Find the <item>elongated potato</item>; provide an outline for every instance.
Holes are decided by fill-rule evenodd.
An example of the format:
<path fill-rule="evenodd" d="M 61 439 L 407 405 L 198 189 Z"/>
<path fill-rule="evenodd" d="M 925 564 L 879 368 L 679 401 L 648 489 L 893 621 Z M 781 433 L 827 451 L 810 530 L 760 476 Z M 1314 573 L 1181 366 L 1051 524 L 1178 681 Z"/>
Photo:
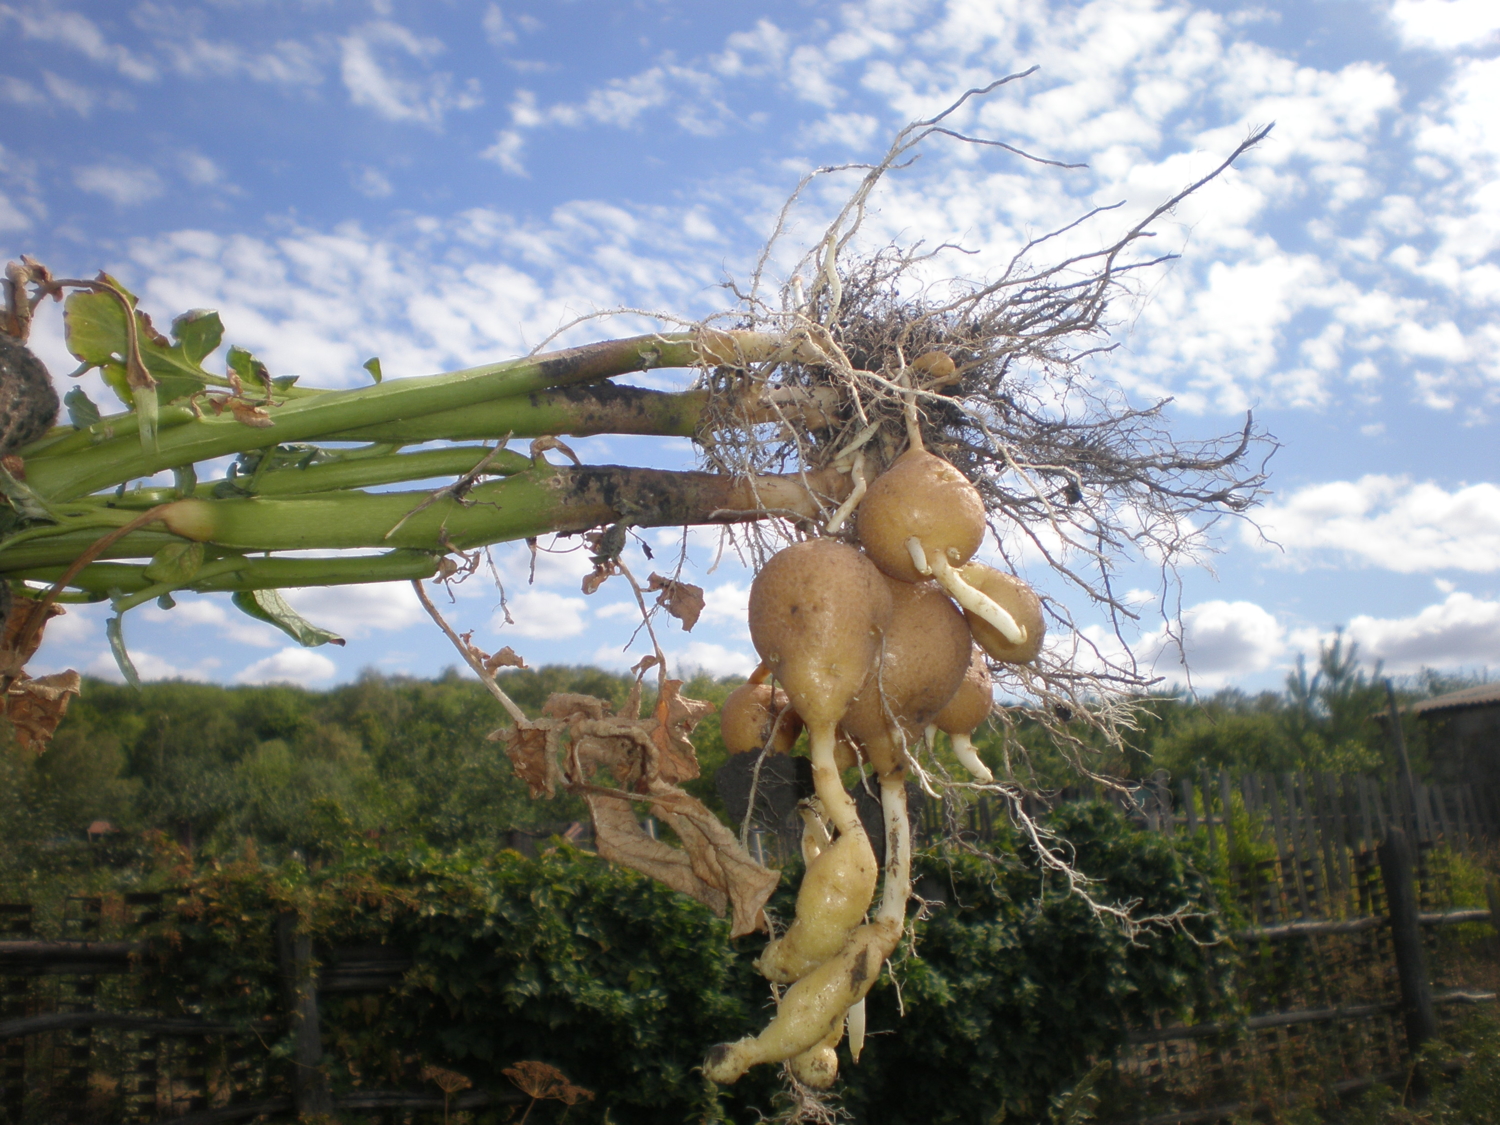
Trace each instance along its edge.
<path fill-rule="evenodd" d="M 891 594 L 880 572 L 860 551 L 834 540 L 818 539 L 792 545 L 771 558 L 752 582 L 749 601 L 749 623 L 752 640 L 763 662 L 770 668 L 808 728 L 814 785 L 829 820 L 841 834 L 864 836 L 853 801 L 843 789 L 835 756 L 836 728 L 849 703 L 873 669 L 892 611 Z"/>
<path fill-rule="evenodd" d="M 783 996 L 776 1018 L 757 1036 L 715 1046 L 705 1060 L 704 1073 L 717 1084 L 731 1084 L 755 1064 L 781 1062 L 808 1051 L 826 1039 L 854 1005 L 866 995 L 901 938 L 902 920 L 883 919 L 856 928 L 840 951 L 789 988 Z"/>
<path fill-rule="evenodd" d="M 768 943 L 756 964 L 761 973 L 774 983 L 789 984 L 800 979 L 817 966 L 836 954 L 843 946 L 851 930 L 860 923 L 873 898 L 879 870 L 867 840 L 841 835 L 817 857 L 807 869 L 798 892 L 795 919 L 784 935 Z"/>

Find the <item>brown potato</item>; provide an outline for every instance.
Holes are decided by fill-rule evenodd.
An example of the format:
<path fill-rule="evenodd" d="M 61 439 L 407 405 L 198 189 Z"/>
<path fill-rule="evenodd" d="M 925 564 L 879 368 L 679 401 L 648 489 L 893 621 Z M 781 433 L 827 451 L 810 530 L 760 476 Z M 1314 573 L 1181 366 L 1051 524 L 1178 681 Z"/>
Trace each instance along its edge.
<path fill-rule="evenodd" d="M 784 692 L 767 683 L 747 683 L 735 689 L 726 699 L 720 710 L 721 735 L 726 749 L 732 754 L 762 749 L 769 744 L 773 753 L 789 753 L 804 726 Z"/>
<path fill-rule="evenodd" d="M 993 774 L 978 756 L 972 742 L 972 732 L 985 722 L 993 708 L 992 683 L 984 651 L 974 645 L 971 662 L 963 682 L 950 701 L 932 720 L 929 728 L 948 733 L 954 754 L 977 781 L 985 785 L 994 780 Z"/>
<path fill-rule="evenodd" d="M 843 730 L 860 742 L 877 772 L 883 777 L 893 770 L 904 769 L 906 758 L 901 746 L 916 736 L 950 700 L 964 679 L 974 645 L 964 618 L 944 592 L 933 582 L 908 583 L 887 579 L 891 593 L 893 612 L 877 677 L 871 677 L 851 703 L 842 721 Z"/>
<path fill-rule="evenodd" d="M 968 562 L 982 542 L 986 526 L 982 500 L 973 485 L 951 463 L 922 449 L 910 449 L 871 483 L 856 513 L 856 528 L 860 544 L 883 573 L 902 582 L 918 582 L 928 576 L 915 566 L 907 540 L 915 537 L 927 558 L 941 554 L 956 568 Z"/>
<path fill-rule="evenodd" d="M 960 576 L 966 584 L 982 593 L 1009 615 L 1025 632 L 1024 640 L 1018 644 L 1011 641 L 992 625 L 968 609 L 964 611 L 975 640 L 995 660 L 1019 664 L 1032 662 L 1038 654 L 1045 636 L 1045 622 L 1040 600 L 1032 589 L 1019 578 L 983 564 L 971 562 L 961 570 Z"/>
<path fill-rule="evenodd" d="M 752 640 L 764 663 L 770 668 L 808 728 L 815 787 L 829 820 L 840 833 L 864 836 L 853 803 L 841 785 L 835 755 L 836 725 L 874 666 L 893 608 L 887 581 L 860 551 L 831 539 L 815 539 L 790 546 L 771 558 L 752 582 L 749 603 L 749 623 Z"/>
<path fill-rule="evenodd" d="M 970 663 L 963 680 L 951 699 L 930 721 L 940 731 L 951 735 L 957 733 L 970 734 L 987 720 L 993 707 L 992 682 L 983 650 L 973 645 Z"/>

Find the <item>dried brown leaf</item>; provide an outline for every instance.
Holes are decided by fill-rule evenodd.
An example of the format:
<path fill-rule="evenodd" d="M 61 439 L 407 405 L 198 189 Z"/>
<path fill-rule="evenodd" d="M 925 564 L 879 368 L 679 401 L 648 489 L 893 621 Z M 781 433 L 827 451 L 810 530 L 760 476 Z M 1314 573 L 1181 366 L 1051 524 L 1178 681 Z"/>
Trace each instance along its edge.
<path fill-rule="evenodd" d="M 262 407 L 246 400 L 237 397 L 229 400 L 228 405 L 236 420 L 245 425 L 254 428 L 268 428 L 274 426 L 274 422 L 267 411 Z"/>
<path fill-rule="evenodd" d="M 684 631 L 690 631 L 698 620 L 705 605 L 704 590 L 698 586 L 666 578 L 654 572 L 649 576 L 647 592 L 659 592 L 656 604 L 665 608 L 667 612 L 681 621 Z"/>
<path fill-rule="evenodd" d="M 29 599 L 15 598 L 5 624 L 4 638 L 0 642 L 0 675 L 12 676 L 21 673 L 40 645 L 48 622 L 54 617 L 65 613 L 63 607 L 51 602 L 43 609 L 39 609 L 37 603 Z M 21 635 L 32 615 L 40 612 L 40 619 L 33 634 L 22 643 Z"/>
<path fill-rule="evenodd" d="M 638 821 L 634 802 L 627 798 L 607 795 L 596 791 L 586 797 L 592 815 L 597 853 L 603 858 L 640 872 L 706 905 L 721 917 L 726 913 L 729 899 L 722 885 L 716 885 L 700 876 L 691 856 L 685 851 L 649 836 Z"/>
<path fill-rule="evenodd" d="M 524 669 L 528 667 L 524 659 L 513 650 L 509 645 L 483 660 L 482 665 L 486 670 L 492 673 L 500 668 L 513 667 Z"/>
<path fill-rule="evenodd" d="M 688 736 L 702 718 L 716 710 L 715 704 L 682 696 L 680 692 L 682 680 L 665 680 L 654 711 L 650 737 L 657 750 L 656 776 L 670 784 L 699 777 L 700 769 L 695 750 Z"/>
<path fill-rule="evenodd" d="M 551 725 L 525 723 L 495 733 L 506 744 L 506 751 L 516 775 L 526 782 L 533 800 L 542 796 L 550 798 L 556 794 L 550 755 Z"/>
<path fill-rule="evenodd" d="M 741 846 L 736 835 L 699 801 L 681 790 L 658 793 L 651 811 L 669 825 L 682 841 L 695 874 L 705 883 L 726 893 L 731 910 L 731 936 L 735 937 L 765 928 L 763 906 L 779 884 L 780 873 L 755 862 Z"/>
<path fill-rule="evenodd" d="M 39 753 L 46 748 L 67 710 L 72 697 L 80 694 L 81 678 L 77 671 L 70 670 L 34 679 L 21 674 L 0 700 L 0 712 L 7 716 L 14 726 L 18 742 L 25 748 Z"/>

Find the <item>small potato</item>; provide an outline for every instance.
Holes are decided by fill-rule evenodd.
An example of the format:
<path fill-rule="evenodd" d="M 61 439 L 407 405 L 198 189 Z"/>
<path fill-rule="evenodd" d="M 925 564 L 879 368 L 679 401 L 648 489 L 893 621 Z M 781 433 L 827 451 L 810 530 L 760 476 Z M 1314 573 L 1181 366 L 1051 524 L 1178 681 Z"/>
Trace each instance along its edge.
<path fill-rule="evenodd" d="M 1025 631 L 1024 641 L 1016 644 L 976 614 L 966 609 L 965 614 L 975 641 L 992 657 L 999 661 L 1021 664 L 1033 662 L 1040 651 L 1045 635 L 1045 621 L 1040 600 L 1030 586 L 1017 577 L 980 563 L 972 562 L 962 568 L 960 575 L 964 583 L 982 593 L 1003 610 Z"/>
<path fill-rule="evenodd" d="M 984 504 L 976 488 L 951 463 L 922 449 L 910 449 L 871 483 L 856 512 L 856 528 L 860 544 L 884 574 L 904 582 L 918 582 L 928 576 L 916 568 L 907 540 L 915 538 L 928 559 L 942 554 L 954 568 L 965 565 L 981 545 L 986 528 Z"/>
<path fill-rule="evenodd" d="M 767 683 L 745 683 L 731 692 L 720 709 L 720 723 L 723 742 L 730 755 L 769 747 L 773 753 L 789 753 L 803 729 L 802 720 L 791 707 L 786 694 Z"/>

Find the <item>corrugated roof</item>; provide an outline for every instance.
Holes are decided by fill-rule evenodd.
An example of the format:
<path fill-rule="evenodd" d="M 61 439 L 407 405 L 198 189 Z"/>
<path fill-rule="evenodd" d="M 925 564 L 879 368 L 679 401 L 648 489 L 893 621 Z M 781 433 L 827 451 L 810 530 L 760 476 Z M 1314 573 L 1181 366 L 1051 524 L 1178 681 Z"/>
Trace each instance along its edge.
<path fill-rule="evenodd" d="M 1417 715 L 1441 711 L 1493 705 L 1500 705 L 1500 681 L 1476 686 L 1439 696 L 1413 704 L 1409 708 L 1410 712 Z"/>

